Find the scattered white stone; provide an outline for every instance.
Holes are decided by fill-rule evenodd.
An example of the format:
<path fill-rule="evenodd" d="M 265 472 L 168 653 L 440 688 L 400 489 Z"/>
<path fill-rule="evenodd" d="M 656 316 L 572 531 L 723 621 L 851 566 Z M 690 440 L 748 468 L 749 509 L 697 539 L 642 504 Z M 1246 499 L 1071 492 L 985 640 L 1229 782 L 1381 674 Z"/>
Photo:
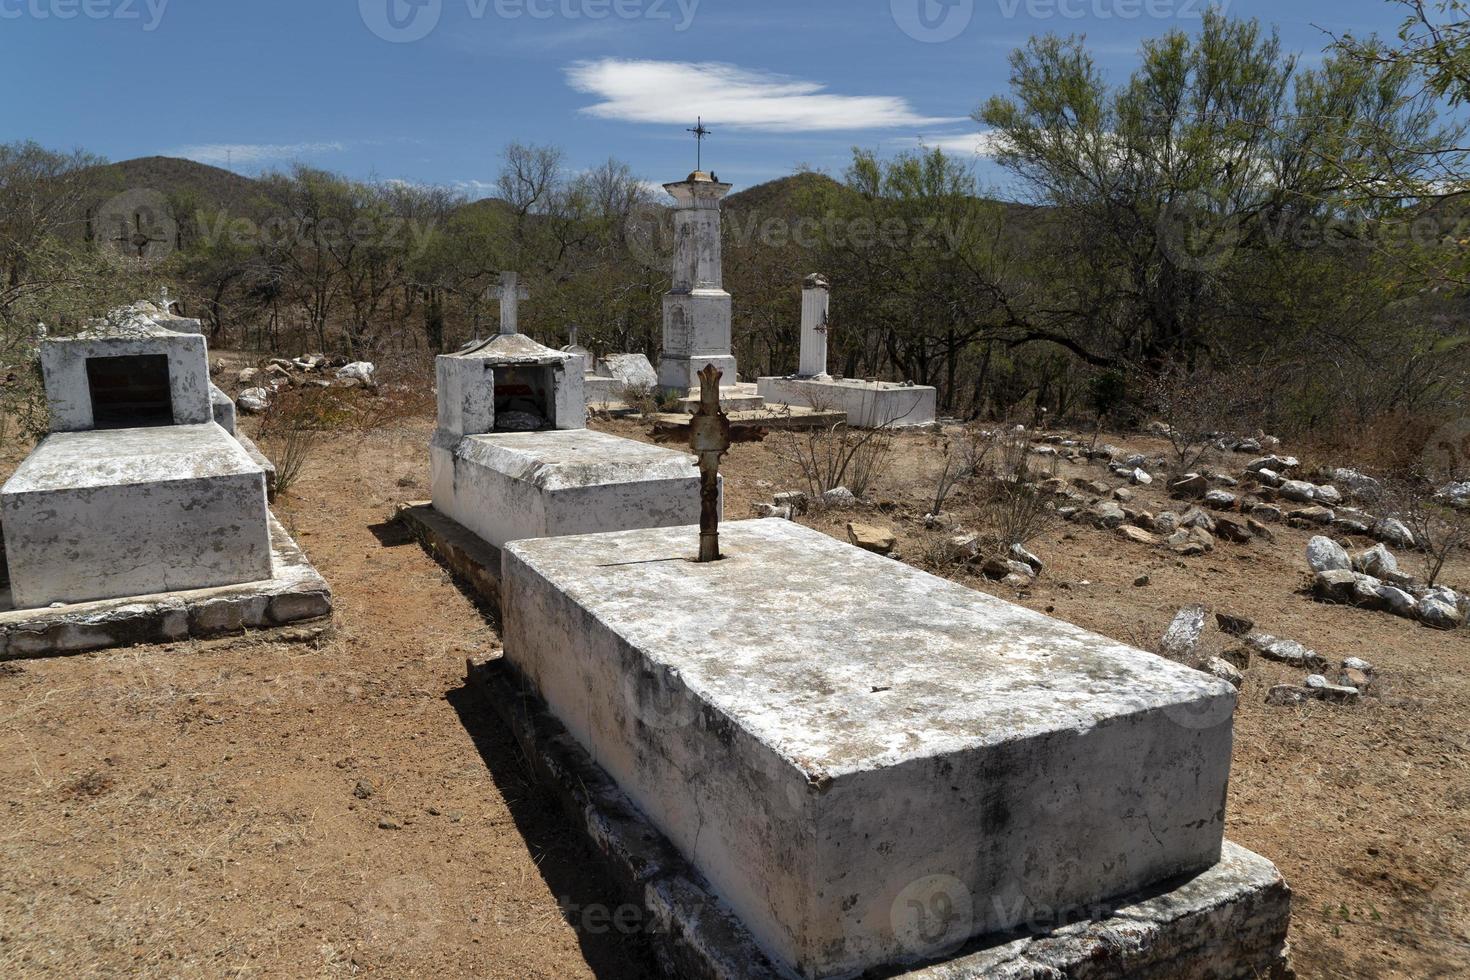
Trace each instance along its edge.
<path fill-rule="evenodd" d="M 1164 633 L 1160 647 L 1161 653 L 1166 657 L 1184 663 L 1191 663 L 1195 661 L 1200 640 L 1203 633 L 1207 611 L 1203 605 L 1191 605 L 1180 610 Z"/>
<path fill-rule="evenodd" d="M 1257 472 L 1263 469 L 1268 469 L 1279 472 L 1300 466 L 1299 460 L 1293 457 L 1283 457 L 1275 455 L 1271 455 L 1253 460 L 1245 468 L 1250 472 Z"/>
<path fill-rule="evenodd" d="M 1234 507 L 1237 499 L 1235 495 L 1225 490 L 1213 490 L 1205 495 L 1204 501 L 1207 506 L 1219 509 L 1229 509 Z"/>
<path fill-rule="evenodd" d="M 1379 520 L 1372 528 L 1373 535 L 1380 540 L 1401 548 L 1413 548 L 1415 544 L 1415 537 L 1404 523 L 1396 518 L 1389 517 Z"/>
<path fill-rule="evenodd" d="M 1045 565 L 1043 561 L 1020 544 L 1012 544 L 1009 550 L 1011 559 L 1024 563 L 1032 569 L 1035 574 L 1039 574 L 1044 571 Z"/>
<path fill-rule="evenodd" d="M 1353 566 L 1358 570 L 1368 575 L 1383 579 L 1387 578 L 1393 574 L 1398 574 L 1400 569 L 1397 560 L 1384 544 L 1380 543 L 1372 548 L 1360 553 L 1353 562 Z"/>
<path fill-rule="evenodd" d="M 1316 502 L 1329 506 L 1338 506 L 1342 501 L 1342 495 L 1335 487 L 1328 485 L 1319 485 L 1314 488 L 1314 498 Z"/>
<path fill-rule="evenodd" d="M 1239 690 L 1244 684 L 1244 675 L 1234 666 L 1219 657 L 1209 659 L 1205 666 L 1205 671 L 1218 679 L 1226 681 Z"/>
<path fill-rule="evenodd" d="M 1418 601 L 1413 595 L 1402 589 L 1391 585 L 1384 584 L 1378 587 L 1377 594 L 1387 610 L 1396 615 L 1409 619 L 1417 618 L 1418 612 Z"/>
<path fill-rule="evenodd" d="M 1153 482 L 1153 478 L 1150 474 L 1140 467 L 1135 467 L 1128 476 L 1132 483 L 1136 485 L 1151 485 Z"/>
<path fill-rule="evenodd" d="M 1432 628 L 1450 630 L 1457 629 L 1464 624 L 1465 618 L 1457 604 L 1451 602 L 1438 595 L 1430 594 L 1421 600 L 1418 607 L 1418 618 L 1421 623 Z"/>
<path fill-rule="evenodd" d="M 845 508 L 855 506 L 857 502 L 856 498 L 851 491 L 844 487 L 839 487 L 826 491 L 822 496 L 823 502 L 827 507 Z"/>
<path fill-rule="evenodd" d="M 792 520 L 794 515 L 791 507 L 783 505 L 758 504 L 754 507 L 759 518 L 772 519 Z"/>
<path fill-rule="evenodd" d="M 373 377 L 376 369 L 374 364 L 369 362 L 352 362 L 336 371 L 336 379 L 345 381 L 352 380 L 370 386 L 374 384 Z"/>
<path fill-rule="evenodd" d="M 1322 536 L 1315 536 L 1309 542 L 1306 549 L 1307 562 L 1313 571 L 1319 573 L 1335 570 L 1352 570 L 1352 562 L 1345 549 L 1332 539 Z"/>
<path fill-rule="evenodd" d="M 1293 640 L 1283 639 L 1264 633 L 1251 633 L 1244 638 L 1244 643 L 1257 652 L 1265 659 L 1297 667 L 1318 671 L 1328 669 L 1328 662 L 1323 657 Z"/>
<path fill-rule="evenodd" d="M 262 414 L 270 408 L 272 394 L 268 389 L 256 387 L 242 391 L 236 399 L 236 403 L 239 409 L 249 414 Z"/>
<path fill-rule="evenodd" d="M 1282 496 L 1295 502 L 1310 503 L 1315 500 L 1316 488 L 1311 484 L 1304 481 L 1294 480 L 1287 480 L 1282 483 L 1279 489 Z"/>
<path fill-rule="evenodd" d="M 1366 499 L 1371 499 L 1377 496 L 1381 491 L 1381 484 L 1378 480 L 1364 474 L 1357 470 L 1350 468 L 1338 468 L 1333 471 L 1333 478 L 1335 482 L 1342 485 L 1350 496 Z"/>
<path fill-rule="evenodd" d="M 1435 496 L 1436 500 L 1457 508 L 1470 507 L 1470 481 L 1451 483 L 1440 489 Z"/>

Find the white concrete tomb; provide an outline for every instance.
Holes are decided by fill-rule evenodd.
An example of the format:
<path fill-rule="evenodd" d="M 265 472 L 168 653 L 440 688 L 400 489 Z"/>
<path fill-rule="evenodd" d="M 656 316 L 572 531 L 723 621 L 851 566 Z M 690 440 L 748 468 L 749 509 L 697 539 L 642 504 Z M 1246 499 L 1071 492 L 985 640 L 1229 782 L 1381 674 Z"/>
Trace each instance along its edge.
<path fill-rule="evenodd" d="M 17 609 L 206 588 L 272 579 L 272 556 L 263 471 L 222 427 L 208 424 L 51 433 L 24 462 L 0 492 L 6 552 Z"/>
<path fill-rule="evenodd" d="M 525 538 L 687 524 L 699 520 L 699 473 L 692 455 L 588 430 L 581 355 L 551 350 L 521 335 L 503 335 L 452 355 L 437 357 L 439 424 L 430 448 L 434 508 L 497 547 Z"/>
<path fill-rule="evenodd" d="M 265 471 L 216 418 L 205 343 L 195 320 L 179 319 L 149 304 L 135 304 L 94 323 L 77 336 L 43 341 L 40 356 L 52 430 L 0 490 L 0 507 L 13 602 L 20 609 L 228 586 L 272 579 L 273 572 Z M 233 426 L 233 413 L 221 412 L 221 421 Z"/>
<path fill-rule="evenodd" d="M 862 428 L 907 427 L 927 425 L 935 421 L 937 408 L 937 389 L 925 386 L 832 378 L 828 373 L 830 310 L 830 284 L 821 276 L 813 273 L 804 282 L 800 336 L 800 361 L 798 374 L 792 376 L 758 378 L 757 393 L 769 403 L 847 413 L 849 425 Z"/>
<path fill-rule="evenodd" d="M 504 551 L 505 656 L 588 753 L 705 877 L 769 955 L 803 978 L 843 978 L 936 953 L 931 936 L 952 953 L 965 938 L 1061 918 L 1174 876 L 1206 871 L 1221 859 L 1235 692 L 1227 683 L 782 521 L 746 521 L 723 526 L 724 560 L 696 565 L 696 527 L 517 542 Z"/>

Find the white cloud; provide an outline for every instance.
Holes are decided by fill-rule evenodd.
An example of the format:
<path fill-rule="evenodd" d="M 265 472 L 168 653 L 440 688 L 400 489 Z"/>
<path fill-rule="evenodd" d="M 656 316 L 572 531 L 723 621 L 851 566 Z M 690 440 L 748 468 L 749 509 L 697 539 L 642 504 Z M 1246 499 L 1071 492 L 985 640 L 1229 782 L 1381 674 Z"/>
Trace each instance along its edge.
<path fill-rule="evenodd" d="M 180 157 L 211 165 L 250 165 L 268 162 L 287 161 L 346 151 L 347 146 L 339 142 L 304 142 L 292 144 L 203 144 L 187 146 L 172 151 L 169 155 Z"/>
<path fill-rule="evenodd" d="M 843 131 L 952 124 L 962 119 L 923 117 L 904 98 L 888 96 L 852 96 L 827 93 L 823 84 L 716 62 L 695 63 L 642 60 L 606 59 L 575 63 L 566 70 L 571 88 L 604 100 L 581 110 L 590 115 L 629 122 L 666 124 L 691 123 L 699 115 L 718 127 L 775 132 Z"/>
<path fill-rule="evenodd" d="M 978 132 L 937 134 L 895 140 L 898 144 L 917 148 L 940 149 L 949 155 L 964 158 L 979 156 L 992 157 L 996 155 L 999 149 L 1000 139 L 994 131 L 982 131 Z"/>

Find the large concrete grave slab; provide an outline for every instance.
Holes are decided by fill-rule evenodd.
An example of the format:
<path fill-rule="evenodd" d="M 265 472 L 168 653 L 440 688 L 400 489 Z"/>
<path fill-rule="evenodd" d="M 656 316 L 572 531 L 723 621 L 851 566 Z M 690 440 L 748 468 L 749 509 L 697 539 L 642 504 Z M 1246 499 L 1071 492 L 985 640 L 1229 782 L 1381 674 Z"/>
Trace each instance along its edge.
<path fill-rule="evenodd" d="M 250 630 L 271 630 L 319 621 L 330 616 L 334 607 L 330 588 L 285 530 L 272 516 L 269 520 L 273 570 L 269 580 L 236 585 L 74 604 L 42 609 L 15 609 L 9 595 L 0 590 L 0 660 L 59 656 L 128 645 L 170 643 L 192 638 L 204 639 Z"/>
<path fill-rule="evenodd" d="M 520 539 L 688 524 L 699 520 L 699 471 L 692 455 L 580 428 L 572 431 L 486 434 L 461 437 L 440 430 L 430 450 L 434 506 L 496 547 Z"/>
<path fill-rule="evenodd" d="M 271 579 L 271 552 L 264 472 L 223 428 L 208 420 L 204 424 L 54 433 L 46 437 L 0 490 L 0 509 L 16 607 L 27 608 L 210 587 Z"/>
<path fill-rule="evenodd" d="M 812 408 L 845 412 L 851 426 L 859 428 L 910 427 L 927 425 L 936 421 L 937 389 L 932 387 L 846 379 L 786 377 L 765 377 L 757 380 L 759 394 L 770 404 Z"/>
<path fill-rule="evenodd" d="M 694 564 L 695 528 L 673 528 L 516 542 L 505 549 L 502 588 L 506 658 L 595 762 L 693 865 L 775 962 L 805 978 L 846 977 L 947 951 L 938 947 L 1108 901 L 1176 876 L 1200 873 L 1220 862 L 1235 691 L 1208 676 L 871 554 L 787 521 L 725 524 L 722 562 Z M 939 928 L 915 918 L 914 908 L 938 916 Z"/>
<path fill-rule="evenodd" d="M 1011 932 L 975 937 L 936 963 L 878 971 L 876 975 L 898 980 L 1057 980 L 1062 977 L 1104 980 L 1284 980 L 1291 976 L 1287 944 L 1292 894 L 1271 862 L 1227 841 L 1220 861 L 1202 874 L 1183 876 L 1058 919 L 1041 919 Z M 615 890 L 604 901 L 640 910 L 660 967 L 668 977 L 687 980 L 788 980 L 794 971 L 769 959 L 707 881 L 629 799 L 503 659 L 469 663 L 468 685 L 482 695 L 518 741 L 528 766 L 574 826 L 580 827 Z"/>

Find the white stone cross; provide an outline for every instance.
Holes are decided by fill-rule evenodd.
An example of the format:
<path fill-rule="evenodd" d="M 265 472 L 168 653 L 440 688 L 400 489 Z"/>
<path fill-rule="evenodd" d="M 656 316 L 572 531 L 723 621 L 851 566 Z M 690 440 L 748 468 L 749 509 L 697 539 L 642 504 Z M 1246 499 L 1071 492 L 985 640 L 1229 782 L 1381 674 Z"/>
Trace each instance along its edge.
<path fill-rule="evenodd" d="M 500 334 L 505 335 L 513 335 L 518 333 L 518 309 L 519 301 L 531 298 L 528 288 L 519 284 L 518 272 L 506 271 L 500 273 L 500 285 L 494 289 L 495 295 L 499 298 L 501 306 L 500 323 Z"/>

